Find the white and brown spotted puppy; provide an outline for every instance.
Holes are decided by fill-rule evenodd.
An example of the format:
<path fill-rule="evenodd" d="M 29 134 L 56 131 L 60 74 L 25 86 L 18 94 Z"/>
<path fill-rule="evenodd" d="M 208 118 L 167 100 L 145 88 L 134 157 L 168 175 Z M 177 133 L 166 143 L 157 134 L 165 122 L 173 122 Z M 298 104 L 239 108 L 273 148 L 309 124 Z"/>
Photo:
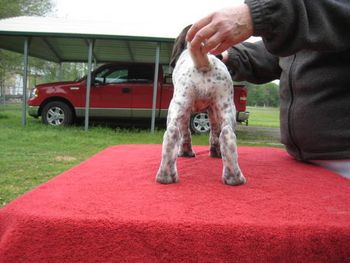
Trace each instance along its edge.
<path fill-rule="evenodd" d="M 222 179 L 225 184 L 232 185 L 237 185 L 244 184 L 246 180 L 241 171 L 237 159 L 237 152 L 236 137 L 234 132 L 236 123 L 235 117 L 236 111 L 233 99 L 233 83 L 230 75 L 226 67 L 219 59 L 212 55 L 201 55 L 205 58 L 200 58 L 200 54 L 192 54 L 186 48 L 187 44 L 185 38 L 187 32 L 190 27 L 186 27 L 175 41 L 172 57 L 171 66 L 176 65 L 173 72 L 174 92 L 169 108 L 167 119 L 167 128 L 163 138 L 162 155 L 161 163 L 156 177 L 156 181 L 163 184 L 176 183 L 179 179 L 176 164 L 177 156 L 190 157 L 196 156 L 192 149 L 191 136 L 189 128 L 189 124 L 191 113 L 207 111 L 211 127 L 210 136 L 210 157 L 222 157 L 223 161 L 223 168 Z"/>

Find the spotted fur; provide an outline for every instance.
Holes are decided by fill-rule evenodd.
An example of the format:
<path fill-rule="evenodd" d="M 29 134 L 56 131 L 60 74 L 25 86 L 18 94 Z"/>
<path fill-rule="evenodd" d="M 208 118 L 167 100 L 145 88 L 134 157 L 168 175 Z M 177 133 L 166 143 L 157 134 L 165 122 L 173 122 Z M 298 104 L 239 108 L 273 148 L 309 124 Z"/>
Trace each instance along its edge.
<path fill-rule="evenodd" d="M 163 184 L 166 184 L 178 182 L 179 178 L 176 165 L 176 160 L 178 156 L 187 157 L 196 157 L 192 148 L 191 135 L 189 124 L 191 113 L 207 111 L 208 112 L 211 129 L 210 134 L 210 157 L 222 157 L 223 163 L 223 168 L 222 179 L 225 184 L 234 185 L 244 184 L 246 180 L 241 171 L 237 159 L 237 152 L 236 137 L 234 132 L 236 124 L 236 111 L 233 99 L 233 83 L 230 75 L 226 67 L 219 59 L 212 55 L 208 55 L 210 66 L 210 70 L 205 72 L 200 71 L 196 69 L 190 55 L 189 50 L 185 49 L 178 58 L 173 73 L 174 93 L 169 108 L 167 119 L 167 128 L 163 138 L 162 155 L 161 163 L 156 177 L 156 181 Z"/>

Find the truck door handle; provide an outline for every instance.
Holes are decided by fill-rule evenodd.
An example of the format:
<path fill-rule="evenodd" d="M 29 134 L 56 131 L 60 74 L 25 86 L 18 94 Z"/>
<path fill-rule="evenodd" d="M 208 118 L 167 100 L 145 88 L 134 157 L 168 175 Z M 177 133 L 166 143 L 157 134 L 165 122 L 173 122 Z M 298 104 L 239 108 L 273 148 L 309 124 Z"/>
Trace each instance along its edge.
<path fill-rule="evenodd" d="M 127 94 L 127 93 L 131 93 L 131 89 L 127 87 L 123 87 L 125 88 L 122 88 L 122 93 Z"/>

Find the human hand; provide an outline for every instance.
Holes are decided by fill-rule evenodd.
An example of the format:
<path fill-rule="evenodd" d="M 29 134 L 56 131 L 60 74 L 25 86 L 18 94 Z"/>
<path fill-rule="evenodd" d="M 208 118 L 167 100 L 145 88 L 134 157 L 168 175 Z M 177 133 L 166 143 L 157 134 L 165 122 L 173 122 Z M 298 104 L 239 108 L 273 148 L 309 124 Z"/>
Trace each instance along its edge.
<path fill-rule="evenodd" d="M 201 52 L 206 53 L 210 52 L 216 56 L 230 47 L 243 41 L 250 37 L 253 33 L 253 23 L 249 7 L 245 3 L 234 7 L 226 8 L 213 13 L 196 22 L 190 29 L 187 34 L 187 41 L 190 42 L 190 48 L 195 51 L 201 50 Z"/>

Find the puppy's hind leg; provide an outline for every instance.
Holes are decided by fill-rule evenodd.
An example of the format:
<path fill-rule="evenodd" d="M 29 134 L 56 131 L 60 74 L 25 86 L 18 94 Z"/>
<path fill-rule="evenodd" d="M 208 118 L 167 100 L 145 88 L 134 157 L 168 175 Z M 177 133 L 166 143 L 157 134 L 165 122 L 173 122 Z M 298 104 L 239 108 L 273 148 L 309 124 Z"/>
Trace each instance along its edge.
<path fill-rule="evenodd" d="M 232 185 L 238 185 L 245 184 L 246 180 L 238 164 L 238 158 L 236 141 L 236 137 L 232 127 L 229 125 L 225 125 L 222 129 L 220 136 L 220 146 L 222 155 L 223 163 L 223 170 L 222 179 L 225 184 Z"/>
<path fill-rule="evenodd" d="M 183 112 L 182 117 L 183 118 L 179 118 L 177 122 L 180 131 L 181 139 L 180 148 L 178 154 L 179 157 L 195 157 L 195 154 L 192 148 L 192 143 L 191 132 L 189 128 L 190 111 L 190 107 L 182 109 Z"/>
<path fill-rule="evenodd" d="M 209 118 L 210 124 L 211 129 L 210 130 L 209 142 L 210 146 L 210 154 L 209 152 L 210 157 L 219 158 L 221 158 L 220 141 L 219 143 L 220 128 L 221 128 L 218 122 L 218 118 L 216 112 L 211 108 L 209 108 L 208 111 Z"/>
<path fill-rule="evenodd" d="M 176 159 L 177 157 L 180 139 L 180 133 L 178 128 L 174 125 L 168 126 L 163 138 L 162 154 L 162 158 L 160 166 L 156 176 L 156 180 L 158 183 L 167 184 L 178 182 L 179 179 L 178 176 L 176 164 Z"/>

